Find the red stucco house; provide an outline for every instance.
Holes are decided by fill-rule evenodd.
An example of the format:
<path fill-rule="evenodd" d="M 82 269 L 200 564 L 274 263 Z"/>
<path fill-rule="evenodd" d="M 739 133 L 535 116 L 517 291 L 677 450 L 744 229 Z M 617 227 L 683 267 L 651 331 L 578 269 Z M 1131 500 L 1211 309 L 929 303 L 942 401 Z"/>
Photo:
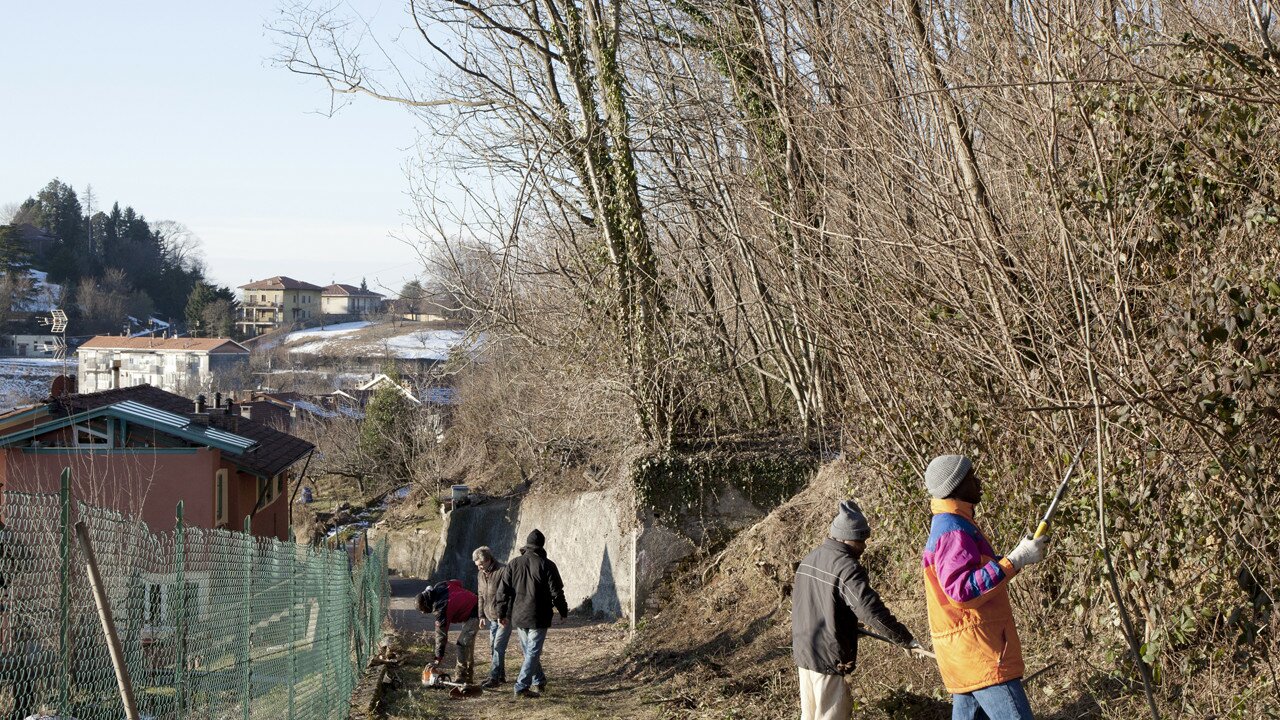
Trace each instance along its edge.
<path fill-rule="evenodd" d="M 250 516 L 253 535 L 289 539 L 289 491 L 315 446 L 309 442 L 237 414 L 229 407 L 209 406 L 146 384 L 92 393 L 68 395 L 0 415 L 0 492 L 57 492 L 62 468 L 71 467 L 73 496 L 80 501 L 117 510 L 130 517 L 141 517 L 153 531 L 173 530 L 176 504 L 181 499 L 187 526 L 239 530 Z"/>

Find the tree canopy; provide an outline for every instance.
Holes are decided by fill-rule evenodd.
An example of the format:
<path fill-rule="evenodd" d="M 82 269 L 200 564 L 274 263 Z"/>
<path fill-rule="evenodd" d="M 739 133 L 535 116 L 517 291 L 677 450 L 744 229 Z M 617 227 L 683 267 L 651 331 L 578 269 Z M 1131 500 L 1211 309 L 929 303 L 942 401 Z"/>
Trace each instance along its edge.
<path fill-rule="evenodd" d="M 135 310 L 148 309 L 166 317 L 184 317 L 190 294 L 205 278 L 198 240 L 183 224 L 171 221 L 152 222 L 134 208 L 114 201 L 108 209 L 91 213 L 72 186 L 56 178 L 35 194 L 19 204 L 9 226 L 0 226 L 0 260 L 9 268 L 25 265 L 47 272 L 50 281 L 66 285 L 71 295 L 67 310 L 90 324 L 81 330 L 113 328 L 127 318 L 113 314 L 126 305 Z M 28 223 L 52 237 L 51 246 L 32 253 L 17 237 L 17 227 Z M 104 302 L 103 292 L 118 293 L 110 302 Z M 101 311 L 112 315 L 98 317 Z M 87 307 L 82 298 L 90 299 Z"/>

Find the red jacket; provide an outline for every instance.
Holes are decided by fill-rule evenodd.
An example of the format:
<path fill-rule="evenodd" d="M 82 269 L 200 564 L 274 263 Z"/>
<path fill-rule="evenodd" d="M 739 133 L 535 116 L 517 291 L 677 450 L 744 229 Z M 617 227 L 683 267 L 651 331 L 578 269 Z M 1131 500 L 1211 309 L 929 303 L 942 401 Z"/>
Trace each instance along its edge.
<path fill-rule="evenodd" d="M 426 605 L 436 616 L 436 623 L 447 629 L 452 623 L 464 623 L 471 618 L 477 617 L 478 597 L 463 586 L 460 580 L 452 579 L 428 588 L 424 593 L 427 599 Z"/>
<path fill-rule="evenodd" d="M 454 623 L 464 623 L 477 617 L 478 599 L 476 595 L 463 587 L 459 580 L 453 579 L 437 584 L 426 589 L 418 597 L 418 607 L 421 612 L 435 612 L 435 652 L 437 661 L 443 657 L 447 642 L 449 626 Z"/>

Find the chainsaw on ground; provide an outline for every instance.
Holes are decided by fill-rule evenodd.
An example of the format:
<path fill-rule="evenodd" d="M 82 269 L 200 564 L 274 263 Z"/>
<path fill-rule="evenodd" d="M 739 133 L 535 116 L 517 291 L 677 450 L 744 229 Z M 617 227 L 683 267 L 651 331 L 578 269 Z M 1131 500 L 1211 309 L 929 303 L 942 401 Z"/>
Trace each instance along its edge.
<path fill-rule="evenodd" d="M 481 687 L 453 681 L 448 673 L 439 669 L 433 665 L 429 665 L 423 669 L 421 685 L 426 688 L 449 688 L 451 697 L 456 698 L 480 696 L 483 692 Z"/>

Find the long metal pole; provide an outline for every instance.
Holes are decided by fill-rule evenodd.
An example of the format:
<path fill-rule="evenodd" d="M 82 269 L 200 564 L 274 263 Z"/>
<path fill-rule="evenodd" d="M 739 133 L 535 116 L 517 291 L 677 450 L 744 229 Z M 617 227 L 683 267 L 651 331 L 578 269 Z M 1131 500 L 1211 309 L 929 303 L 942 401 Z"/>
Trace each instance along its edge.
<path fill-rule="evenodd" d="M 59 500 L 60 512 L 60 544 L 59 548 L 60 582 L 60 625 L 59 646 L 61 667 L 60 678 L 59 712 L 65 714 L 69 712 L 71 663 L 70 632 L 70 557 L 72 528 L 70 521 L 70 482 L 71 472 L 69 466 L 61 472 Z"/>
<path fill-rule="evenodd" d="M 290 542 L 286 546 L 289 550 L 289 560 L 288 564 L 289 578 L 289 607 L 288 611 L 289 625 L 288 678 L 288 720 L 295 720 L 296 706 L 296 671 L 298 647 L 298 610 L 297 595 L 298 555 L 299 545 L 294 541 L 292 523 L 292 508 L 290 508 L 289 538 Z"/>
<path fill-rule="evenodd" d="M 176 639 L 175 680 L 177 713 L 179 717 L 186 717 L 186 677 L 187 607 L 186 602 L 187 598 L 185 572 L 185 522 L 183 501 L 179 501 L 176 506 L 175 515 L 175 538 L 176 590 L 178 595 L 175 604 L 175 631 Z"/>
<path fill-rule="evenodd" d="M 81 520 L 75 524 L 75 531 L 85 558 L 87 572 L 110 654 L 127 720 L 140 720 L 135 702 L 131 682 L 104 585 L 101 578 L 96 558 L 85 523 Z"/>
<path fill-rule="evenodd" d="M 254 550 L 254 538 L 252 534 L 251 517 L 247 515 L 244 520 L 244 540 L 245 546 L 242 611 L 244 615 L 245 628 L 242 651 L 243 669 L 243 720 L 250 720 L 252 692 L 252 676 L 251 657 L 252 635 L 253 628 L 251 608 L 252 597 L 251 590 Z"/>

